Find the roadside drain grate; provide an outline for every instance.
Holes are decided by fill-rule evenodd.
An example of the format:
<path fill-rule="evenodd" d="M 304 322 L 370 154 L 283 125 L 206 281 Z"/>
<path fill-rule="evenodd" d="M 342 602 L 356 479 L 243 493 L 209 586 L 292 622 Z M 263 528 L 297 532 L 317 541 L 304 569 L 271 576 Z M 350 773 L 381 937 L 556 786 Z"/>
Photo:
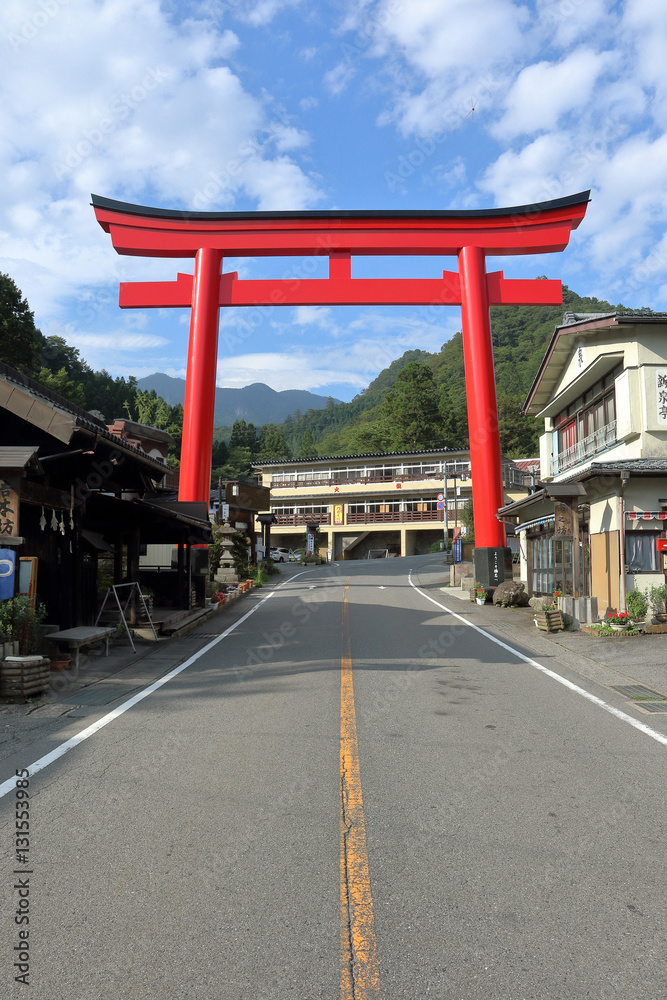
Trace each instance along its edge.
<path fill-rule="evenodd" d="M 648 701 L 634 702 L 635 706 L 646 712 L 667 714 L 667 700 L 662 701 Z"/>
<path fill-rule="evenodd" d="M 646 687 L 641 685 L 628 685 L 624 686 L 616 686 L 612 688 L 625 697 L 635 700 L 648 701 L 666 701 L 665 696 Z"/>

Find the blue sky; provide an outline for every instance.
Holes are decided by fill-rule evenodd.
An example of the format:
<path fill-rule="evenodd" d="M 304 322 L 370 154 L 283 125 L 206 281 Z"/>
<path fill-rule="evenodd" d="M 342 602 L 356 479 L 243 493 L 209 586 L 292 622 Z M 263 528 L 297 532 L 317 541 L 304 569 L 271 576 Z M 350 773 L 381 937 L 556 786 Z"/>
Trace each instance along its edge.
<path fill-rule="evenodd" d="M 92 366 L 116 374 L 185 373 L 188 329 L 187 310 L 119 311 L 116 292 L 120 280 L 174 279 L 177 271 L 192 271 L 192 261 L 119 258 L 93 217 L 89 193 L 147 205 L 211 211 L 238 210 L 478 208 L 519 205 L 592 189 L 592 204 L 564 254 L 488 261 L 513 277 L 558 276 L 578 292 L 630 305 L 667 310 L 667 4 L 662 0 L 533 0 L 35 0 L 3 0 L 0 12 L 0 176 L 0 269 L 13 277 L 27 298 L 43 333 L 63 335 Z M 221 318 L 218 385 L 238 387 L 257 381 L 349 399 L 408 347 L 435 351 L 461 326 L 458 308 L 443 308 L 441 317 L 417 308 L 307 308 L 253 315 L 251 310 L 226 310 Z M 437 276 L 452 258 L 355 260 L 353 275 Z M 290 274 L 298 261 L 226 260 L 243 278 Z"/>

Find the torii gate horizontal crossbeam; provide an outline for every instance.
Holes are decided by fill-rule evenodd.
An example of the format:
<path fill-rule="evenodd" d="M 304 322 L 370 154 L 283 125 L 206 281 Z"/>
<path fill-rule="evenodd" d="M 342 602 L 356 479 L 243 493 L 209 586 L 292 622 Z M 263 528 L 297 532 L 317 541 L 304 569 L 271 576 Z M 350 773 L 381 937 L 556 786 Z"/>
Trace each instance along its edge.
<path fill-rule="evenodd" d="M 219 287 L 219 305 L 243 307 L 270 305 L 461 305 L 460 277 L 457 272 L 444 271 L 442 279 L 354 279 L 350 278 L 238 280 L 236 272 L 221 274 Z M 193 275 L 179 273 L 175 282 L 121 282 L 119 302 L 121 308 L 146 308 L 189 307 L 192 302 Z M 559 280 L 505 279 L 502 271 L 487 273 L 490 305 L 555 305 L 562 303 L 562 286 Z"/>

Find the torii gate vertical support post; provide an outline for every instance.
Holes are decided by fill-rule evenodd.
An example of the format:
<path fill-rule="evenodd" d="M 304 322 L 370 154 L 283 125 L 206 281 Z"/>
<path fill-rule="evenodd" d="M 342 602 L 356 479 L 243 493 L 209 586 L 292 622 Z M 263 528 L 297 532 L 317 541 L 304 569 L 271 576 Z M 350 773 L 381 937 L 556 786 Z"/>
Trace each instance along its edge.
<path fill-rule="evenodd" d="M 222 256 L 222 250 L 207 248 L 198 249 L 195 259 L 184 409 L 182 453 L 189 460 L 182 462 L 178 499 L 186 501 L 200 501 L 204 483 L 208 504 L 210 489 L 211 457 L 213 437 L 219 316 L 219 291 Z"/>
<path fill-rule="evenodd" d="M 490 318 L 490 309 L 484 251 L 476 246 L 465 246 L 459 252 L 459 273 L 461 285 L 461 305 L 464 360 L 467 394 L 467 404 L 475 525 L 474 567 L 476 580 L 486 587 L 493 587 L 504 580 L 512 578 L 511 550 L 506 547 L 505 526 L 496 518 L 497 510 L 504 505 L 499 427 Z"/>

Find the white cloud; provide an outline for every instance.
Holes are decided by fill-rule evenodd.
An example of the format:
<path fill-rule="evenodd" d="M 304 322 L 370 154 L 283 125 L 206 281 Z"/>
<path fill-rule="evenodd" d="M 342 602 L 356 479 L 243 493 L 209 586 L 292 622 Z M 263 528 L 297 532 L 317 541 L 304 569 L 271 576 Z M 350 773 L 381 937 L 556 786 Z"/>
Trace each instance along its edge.
<path fill-rule="evenodd" d="M 238 198 L 248 199 L 262 209 L 312 207 L 321 196 L 317 181 L 292 157 L 308 144 L 309 136 L 286 121 L 271 121 L 268 95 L 251 95 L 226 62 L 240 47 L 234 32 L 217 28 L 211 19 L 180 21 L 167 17 L 159 0 L 77 0 L 76 5 L 55 0 L 27 15 L 24 3 L 5 3 L 0 10 L 0 33 L 9 38 L 0 75 L 0 229 L 6 232 L 0 242 L 1 265 L 15 277 L 32 306 L 47 318 L 57 313 L 55 302 L 82 285 L 97 285 L 128 269 L 116 259 L 89 206 L 90 191 L 127 201 L 198 209 L 233 209 Z M 277 12 L 281 4 L 263 3 L 249 11 L 256 21 Z M 145 261 L 141 268 L 149 276 L 152 264 Z"/>
<path fill-rule="evenodd" d="M 88 348 L 97 351 L 143 351 L 165 345 L 169 342 L 166 338 L 151 334 L 136 334 L 112 332 L 103 334 L 87 334 L 71 331 L 67 337 L 69 344 L 82 350 Z"/>
<path fill-rule="evenodd" d="M 268 24 L 282 11 L 287 8 L 297 6 L 301 3 L 301 0 L 255 0 L 255 3 L 251 5 L 248 10 L 247 2 L 243 2 L 236 4 L 238 11 L 238 16 L 253 26 L 263 26 Z"/>
<path fill-rule="evenodd" d="M 339 63 L 332 69 L 325 73 L 323 82 L 326 88 L 335 96 L 340 95 L 347 87 L 353 78 L 356 72 L 355 67 L 351 61 L 347 60 Z"/>
<path fill-rule="evenodd" d="M 413 0 L 408 4 L 386 0 L 378 6 L 376 41 L 397 44 L 411 64 L 420 70 L 427 78 L 436 79 L 454 70 L 471 70 L 477 74 L 480 67 L 503 63 L 525 44 L 522 32 L 528 16 L 527 8 L 507 0 Z"/>
<path fill-rule="evenodd" d="M 525 68 L 519 75 L 505 98 L 505 112 L 501 119 L 493 126 L 492 135 L 505 141 L 520 135 L 554 130 L 558 125 L 563 115 L 588 105 L 599 77 L 611 59 L 608 54 L 597 53 L 587 48 L 580 48 L 570 54 L 559 63 L 538 62 Z"/>
<path fill-rule="evenodd" d="M 606 38 L 610 25 L 614 25 L 619 16 L 610 8 L 609 0 L 538 0 L 537 11 L 540 24 L 545 36 L 552 44 L 566 47 L 580 42 L 582 38 Z"/>
<path fill-rule="evenodd" d="M 331 310 L 325 307 L 309 306 L 299 306 L 294 311 L 293 318 L 293 322 L 299 325 L 328 325 L 331 315 Z"/>

